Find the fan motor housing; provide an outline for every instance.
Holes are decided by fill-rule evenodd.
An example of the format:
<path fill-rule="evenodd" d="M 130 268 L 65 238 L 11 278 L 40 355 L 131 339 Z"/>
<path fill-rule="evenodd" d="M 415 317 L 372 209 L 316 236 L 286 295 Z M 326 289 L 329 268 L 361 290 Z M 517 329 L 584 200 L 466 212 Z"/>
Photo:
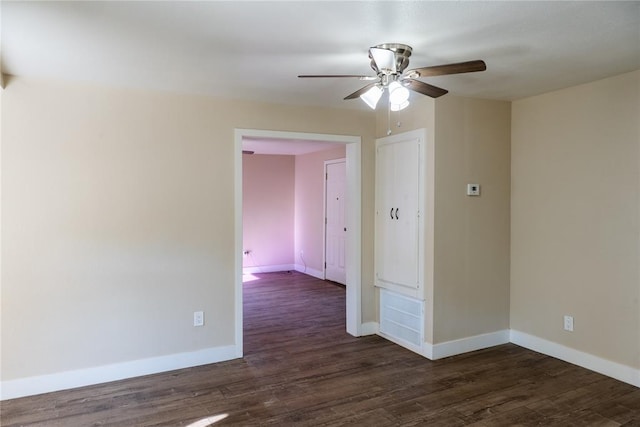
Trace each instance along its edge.
<path fill-rule="evenodd" d="M 374 46 L 376 48 L 389 50 L 393 52 L 395 57 L 397 73 L 400 74 L 405 70 L 409 63 L 409 58 L 412 53 L 412 47 L 408 45 L 404 44 L 396 43 L 385 43 Z M 371 58 L 371 67 L 374 71 L 379 72 L 378 68 L 373 58 Z"/>

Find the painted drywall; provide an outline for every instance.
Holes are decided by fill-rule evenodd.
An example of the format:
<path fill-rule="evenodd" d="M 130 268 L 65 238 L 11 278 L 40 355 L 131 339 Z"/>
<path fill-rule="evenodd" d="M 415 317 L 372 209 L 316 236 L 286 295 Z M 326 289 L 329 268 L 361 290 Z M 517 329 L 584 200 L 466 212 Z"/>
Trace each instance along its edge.
<path fill-rule="evenodd" d="M 509 329 L 510 183 L 510 126 L 511 102 L 472 99 L 448 95 L 435 100 L 435 215 L 433 319 L 433 344 Z M 466 187 L 469 182 L 481 185 L 480 197 L 466 196 Z"/>
<path fill-rule="evenodd" d="M 396 134 L 418 129 L 425 128 L 427 132 L 428 138 L 434 138 L 435 106 L 436 100 L 432 98 L 415 93 L 410 98 L 411 101 L 410 106 L 403 110 L 395 112 L 389 111 L 385 108 L 379 108 L 376 111 L 376 137 L 381 138 L 392 134 Z M 383 95 L 380 104 L 386 101 L 386 95 Z"/>
<path fill-rule="evenodd" d="M 234 247 L 234 128 L 259 129 L 362 136 L 362 215 L 362 245 L 366 248 L 373 246 L 373 155 L 374 117 L 371 112 L 265 104 L 11 77 L 2 95 L 2 301 L 2 381 L 199 351 L 234 344 L 234 251 L 243 249 Z M 373 261 L 370 250 L 363 252 L 362 283 L 372 283 Z M 376 320 L 371 296 L 363 296 L 362 321 Z M 193 311 L 205 311 L 205 327 L 192 327 Z"/>
<path fill-rule="evenodd" d="M 324 271 L 323 263 L 324 217 L 324 161 L 336 159 L 345 158 L 345 145 L 340 145 L 329 149 L 304 155 L 295 156 L 295 264 L 319 273 Z"/>
<path fill-rule="evenodd" d="M 512 192 L 511 293 L 511 328 L 580 351 L 635 368 L 640 368 L 640 104 L 640 71 L 513 102 L 512 135 Z M 563 331 L 563 315 L 574 316 L 574 332 Z"/>
<path fill-rule="evenodd" d="M 280 266 L 291 266 L 294 262 L 294 217 L 295 195 L 294 191 L 295 163 L 295 156 L 285 155 L 255 155 L 243 155 L 243 249 L 250 252 L 243 259 L 243 267 L 271 270 Z"/>

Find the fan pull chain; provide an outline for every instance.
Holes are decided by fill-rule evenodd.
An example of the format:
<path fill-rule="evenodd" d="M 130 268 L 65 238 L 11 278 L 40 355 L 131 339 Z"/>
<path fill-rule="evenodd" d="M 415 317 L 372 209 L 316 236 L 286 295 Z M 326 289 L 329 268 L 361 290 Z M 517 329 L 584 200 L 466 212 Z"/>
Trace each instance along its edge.
<path fill-rule="evenodd" d="M 387 103 L 388 121 L 388 125 L 387 136 L 391 135 L 392 132 L 390 126 L 390 102 Z"/>

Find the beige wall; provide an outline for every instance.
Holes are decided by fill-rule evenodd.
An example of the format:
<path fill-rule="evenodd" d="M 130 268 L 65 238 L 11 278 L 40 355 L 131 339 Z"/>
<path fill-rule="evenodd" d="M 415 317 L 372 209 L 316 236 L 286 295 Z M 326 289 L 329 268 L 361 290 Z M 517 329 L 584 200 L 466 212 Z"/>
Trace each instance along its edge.
<path fill-rule="evenodd" d="M 305 262 L 307 267 L 320 272 L 324 271 L 323 262 L 324 228 L 324 161 L 334 159 L 345 158 L 346 152 L 344 144 L 340 144 L 339 146 L 313 153 L 295 156 L 295 264 L 302 266 Z M 299 255 L 304 250 L 304 262 Z"/>
<path fill-rule="evenodd" d="M 188 96 L 11 78 L 2 95 L 2 331 L 2 381 L 234 344 L 234 134 L 234 128 L 278 130 L 363 136 L 363 248 L 373 245 L 373 151 L 374 117 L 370 112 L 250 103 Z M 372 283 L 372 256 L 363 253 L 362 281 Z M 202 329 L 191 326 L 194 310 L 204 310 L 206 325 Z M 363 319 L 375 320 L 375 306 L 363 306 Z"/>
<path fill-rule="evenodd" d="M 243 249 L 251 252 L 243 258 L 243 267 L 284 266 L 290 266 L 294 264 L 294 253 L 295 157 L 290 155 L 243 155 Z"/>
<path fill-rule="evenodd" d="M 631 367 L 640 368 L 640 130 L 640 71 L 631 73 L 522 100 L 513 103 L 512 158 L 511 328 Z M 574 315 L 574 332 L 563 331 L 563 315 Z"/>
<path fill-rule="evenodd" d="M 2 381 L 234 344 L 234 249 L 234 225 L 234 128 L 362 136 L 362 321 L 377 321 L 373 282 L 374 138 L 386 135 L 387 113 L 274 105 L 12 78 L 0 96 L 2 116 L 1 140 L 1 287 Z M 640 72 L 636 72 L 515 102 L 472 100 L 451 95 L 435 100 L 418 96 L 410 109 L 391 115 L 393 133 L 425 127 L 436 148 L 435 276 L 426 340 L 434 344 L 509 328 L 637 368 L 640 367 L 640 270 L 640 157 L 639 102 Z M 470 182 L 482 184 L 482 197 L 467 198 L 464 187 Z M 191 327 L 194 310 L 205 310 L 205 328 Z M 563 314 L 575 316 L 575 332 L 561 331 Z"/>
<path fill-rule="evenodd" d="M 390 130 L 392 135 L 422 128 L 426 129 L 429 138 L 434 138 L 435 102 L 433 98 L 416 94 L 412 96 L 410 106 L 404 110 L 388 113 L 386 108 L 380 106 L 386 101 L 384 95 L 380 102 L 379 107 L 376 111 L 376 138 L 381 138 L 389 135 Z"/>
<path fill-rule="evenodd" d="M 510 163 L 510 102 L 472 99 L 448 95 L 435 101 L 435 243 L 433 311 L 433 344 L 508 329 L 509 325 Z M 465 195 L 467 183 L 481 184 L 481 194 L 478 198 Z"/>

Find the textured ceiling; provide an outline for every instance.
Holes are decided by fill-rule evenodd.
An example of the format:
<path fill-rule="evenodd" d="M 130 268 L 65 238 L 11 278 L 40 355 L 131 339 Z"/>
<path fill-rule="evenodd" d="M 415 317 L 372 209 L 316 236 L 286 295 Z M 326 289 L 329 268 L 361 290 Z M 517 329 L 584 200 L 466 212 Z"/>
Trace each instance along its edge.
<path fill-rule="evenodd" d="M 486 60 L 487 72 L 429 78 L 424 81 L 448 89 L 451 93 L 474 97 L 513 100 L 603 78 L 640 68 L 640 2 L 426 2 L 334 2 L 330 1 L 248 2 L 1 2 L 1 48 L 2 72 L 12 75 L 61 79 L 119 86 L 298 104 L 366 109 L 359 100 L 343 101 L 343 97 L 364 85 L 361 81 L 349 79 L 298 80 L 297 74 L 370 74 L 368 47 L 385 42 L 405 43 L 414 47 L 410 68 L 477 59 Z"/>

